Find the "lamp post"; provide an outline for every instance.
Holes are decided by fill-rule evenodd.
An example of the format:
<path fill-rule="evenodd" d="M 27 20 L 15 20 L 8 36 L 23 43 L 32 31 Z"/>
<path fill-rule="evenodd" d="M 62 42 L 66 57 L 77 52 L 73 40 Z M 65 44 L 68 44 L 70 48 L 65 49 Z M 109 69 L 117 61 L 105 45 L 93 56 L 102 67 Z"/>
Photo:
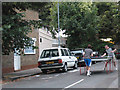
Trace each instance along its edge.
<path fill-rule="evenodd" d="M 60 47 L 60 31 L 59 18 L 59 0 L 58 1 L 58 47 Z"/>

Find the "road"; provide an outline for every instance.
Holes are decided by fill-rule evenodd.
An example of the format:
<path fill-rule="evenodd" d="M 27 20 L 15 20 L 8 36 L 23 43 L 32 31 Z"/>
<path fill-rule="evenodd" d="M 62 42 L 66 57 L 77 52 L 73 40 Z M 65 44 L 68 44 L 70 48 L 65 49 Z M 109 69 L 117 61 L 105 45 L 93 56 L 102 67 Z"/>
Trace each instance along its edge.
<path fill-rule="evenodd" d="M 99 62 L 99 63 L 92 65 L 91 69 L 92 73 L 91 77 L 85 75 L 87 74 L 84 73 L 84 69 L 82 66 L 82 74 L 80 75 L 79 69 L 81 68 L 75 69 L 69 69 L 69 71 L 67 72 L 54 72 L 47 74 L 42 74 L 35 76 L 29 77 L 19 80 L 15 82 L 7 83 L 2 86 L 4 88 L 60 88 L 64 89 L 71 88 L 118 88 L 118 71 L 114 70 L 112 71 L 114 72 L 106 73 L 103 69 L 104 64 L 103 62 Z"/>

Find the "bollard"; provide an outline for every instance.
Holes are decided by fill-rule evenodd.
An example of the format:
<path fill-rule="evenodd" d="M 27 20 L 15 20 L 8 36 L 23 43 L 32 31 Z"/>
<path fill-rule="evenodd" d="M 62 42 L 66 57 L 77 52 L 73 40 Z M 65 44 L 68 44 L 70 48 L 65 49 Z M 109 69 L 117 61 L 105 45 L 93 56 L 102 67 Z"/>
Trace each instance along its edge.
<path fill-rule="evenodd" d="M 81 64 L 80 66 L 80 76 L 81 74 Z"/>
<path fill-rule="evenodd" d="M 108 65 L 107 67 L 108 62 L 106 61 L 105 67 L 106 69 L 107 74 L 108 72 L 108 67 L 107 69 Z"/>
<path fill-rule="evenodd" d="M 85 65 L 84 67 L 84 74 L 85 72 Z"/>
<path fill-rule="evenodd" d="M 109 61 L 109 72 L 111 72 L 111 61 Z"/>

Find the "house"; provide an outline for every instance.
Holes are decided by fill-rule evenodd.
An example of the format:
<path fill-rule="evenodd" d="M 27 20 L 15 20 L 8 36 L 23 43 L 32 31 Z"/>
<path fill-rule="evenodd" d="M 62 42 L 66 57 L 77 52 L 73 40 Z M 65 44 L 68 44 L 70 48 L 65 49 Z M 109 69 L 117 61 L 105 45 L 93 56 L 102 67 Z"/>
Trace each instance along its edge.
<path fill-rule="evenodd" d="M 51 48 L 52 47 L 52 43 L 53 39 L 52 38 L 52 34 L 47 30 L 48 29 L 43 27 L 39 29 L 39 55 L 40 55 L 43 49 L 46 48 Z"/>
<path fill-rule="evenodd" d="M 29 69 L 34 68 L 38 66 L 37 62 L 41 51 L 45 48 L 51 48 L 52 46 L 52 34 L 51 36 L 50 32 L 48 32 L 46 28 L 34 29 L 32 27 L 32 32 L 27 35 L 34 40 L 34 45 L 38 47 L 38 49 L 34 49 L 33 51 L 32 47 L 31 47 L 24 49 L 24 55 L 19 55 L 16 53 L 11 52 L 9 55 L 3 55 L 2 58 L 2 72 L 3 74 L 6 73 L 17 71 Z M 38 12 L 31 10 L 27 10 L 26 12 L 25 10 L 25 15 L 26 15 L 24 19 L 31 20 L 39 20 L 39 16 Z"/>

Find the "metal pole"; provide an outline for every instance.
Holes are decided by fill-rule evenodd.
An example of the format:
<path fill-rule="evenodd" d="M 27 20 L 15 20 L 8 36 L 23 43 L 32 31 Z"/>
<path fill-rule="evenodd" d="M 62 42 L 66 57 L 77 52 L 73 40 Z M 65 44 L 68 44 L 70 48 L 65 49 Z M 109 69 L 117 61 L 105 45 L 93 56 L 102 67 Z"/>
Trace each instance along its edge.
<path fill-rule="evenodd" d="M 59 0 L 58 1 L 58 47 L 60 47 L 60 36 L 59 31 L 60 33 L 60 29 L 59 25 L 60 27 L 59 22 Z"/>

